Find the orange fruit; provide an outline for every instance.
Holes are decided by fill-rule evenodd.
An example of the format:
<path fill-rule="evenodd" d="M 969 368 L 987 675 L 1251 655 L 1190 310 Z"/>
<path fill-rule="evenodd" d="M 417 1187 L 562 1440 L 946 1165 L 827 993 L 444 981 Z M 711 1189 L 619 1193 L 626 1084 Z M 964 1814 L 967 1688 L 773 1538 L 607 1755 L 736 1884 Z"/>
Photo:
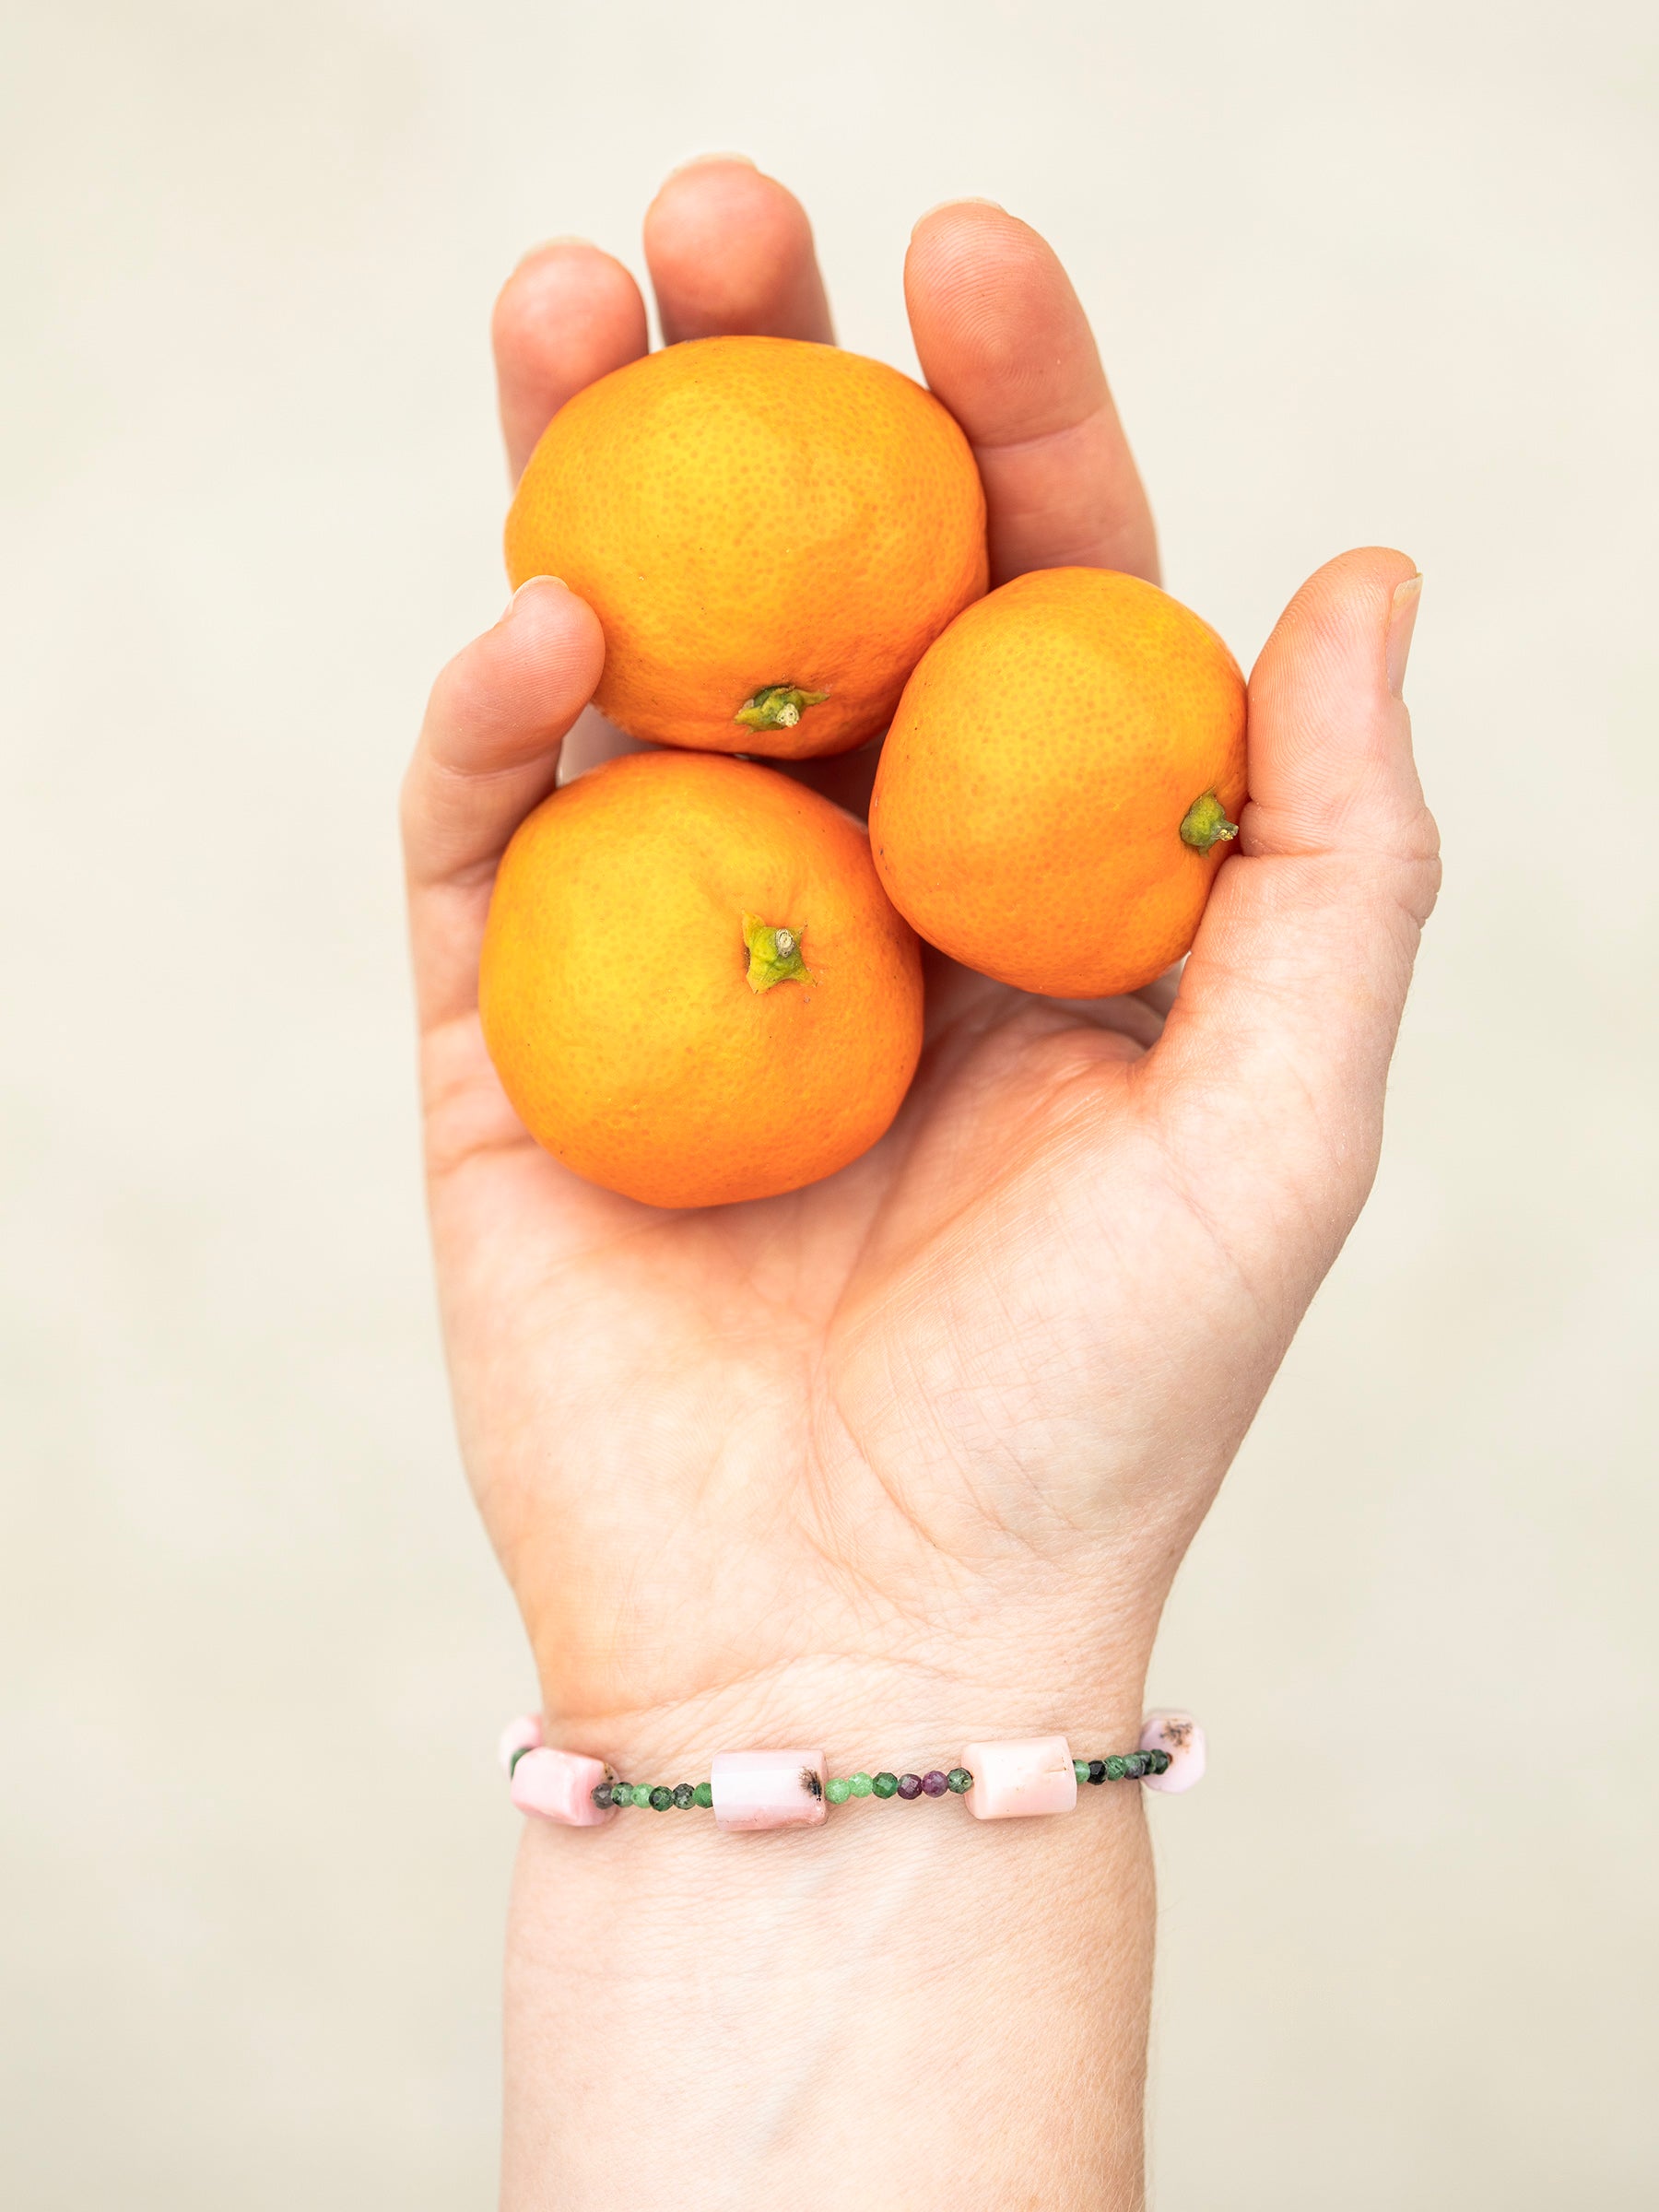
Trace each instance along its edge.
<path fill-rule="evenodd" d="M 498 871 L 481 959 L 480 998 L 485 1040 L 512 1105 L 541 1145 L 588 1180 L 659 1206 L 691 1207 L 778 1194 L 827 1176 L 856 1159 L 887 1130 L 906 1092 L 922 1047 L 922 988 L 919 945 L 881 891 L 863 826 L 815 793 L 761 766 L 684 753 L 645 753 L 616 759 L 555 792 L 519 826 Z"/>
<path fill-rule="evenodd" d="M 920 385 L 886 365 L 831 347 L 771 337 L 726 336 L 680 343 L 628 364 L 579 393 L 553 417 L 522 478 L 506 524 L 507 565 L 514 587 L 538 572 L 557 575 L 594 607 L 606 633 L 606 660 L 595 703 L 633 737 L 704 750 L 800 758 L 849 750 L 885 728 L 906 679 L 927 645 L 987 584 L 984 500 L 971 449 L 951 415 Z"/>
<path fill-rule="evenodd" d="M 1030 992 L 1072 998 L 1132 992 L 1153 980 L 1189 948 L 1245 797 L 1245 683 L 1227 646 L 1198 617 L 1156 587 L 1124 573 L 1070 567 L 1026 573 L 968 608 L 929 650 L 908 683 L 881 755 L 869 817 L 876 864 L 892 901 L 924 937 L 969 967 Z"/>

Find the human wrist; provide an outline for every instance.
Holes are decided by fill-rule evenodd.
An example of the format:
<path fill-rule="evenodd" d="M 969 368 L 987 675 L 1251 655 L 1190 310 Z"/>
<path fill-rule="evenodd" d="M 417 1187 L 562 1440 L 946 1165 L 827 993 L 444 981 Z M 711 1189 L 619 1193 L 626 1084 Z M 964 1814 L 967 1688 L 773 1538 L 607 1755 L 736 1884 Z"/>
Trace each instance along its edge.
<path fill-rule="evenodd" d="M 1152 1877 L 1141 1785 L 1128 1778 L 1077 1791 L 1076 1811 L 1060 1819 L 975 1819 L 972 1794 L 831 1803 L 820 1826 L 734 1835 L 707 1809 L 631 1806 L 584 1830 L 525 1822 L 509 1937 L 506 2212 L 576 2211 L 612 2200 L 617 2171 L 634 2175 L 633 2202 L 733 2207 L 849 2193 L 930 2206 L 954 2201 L 965 2162 L 986 2202 L 1042 2201 L 1051 2212 L 1138 2204 L 1142 2083 L 1152 1939 Z M 1158 1599 L 1137 1554 L 1115 1570 L 1031 1572 L 906 1614 L 874 1598 L 849 1602 L 832 1637 L 797 1619 L 741 1621 L 742 1644 L 652 1636 L 650 1608 L 629 1607 L 628 1665 L 607 1664 L 603 1623 L 535 1620 L 546 1742 L 601 1761 L 631 1783 L 700 1783 L 721 1751 L 821 1750 L 827 1774 L 948 1771 L 974 1741 L 1062 1735 L 1080 1758 L 1135 1749 Z M 673 2185 L 639 2175 L 635 2155 L 644 2138 L 674 2145 Z"/>
<path fill-rule="evenodd" d="M 822 1749 L 830 1775 L 886 1769 L 924 1773 L 957 1764 L 964 1744 L 993 1738 L 1064 1735 L 1083 1757 L 1136 1747 L 1146 1662 L 1138 1651 L 1103 1665 L 1030 1658 L 1029 1672 L 1016 1672 L 1018 1663 L 971 1667 L 959 1657 L 948 1673 L 928 1660 L 852 1660 L 816 1654 L 653 1703 L 575 1711 L 561 1698 L 558 1677 L 543 1688 L 541 1709 L 544 1740 L 599 1760 L 629 1781 L 700 1782 L 717 1753 L 789 1746 Z"/>
<path fill-rule="evenodd" d="M 634 2175 L 630 2201 L 686 2208 L 828 2201 L 831 2187 L 925 2207 L 955 2201 L 965 2165 L 985 2202 L 1041 2201 L 1052 2212 L 1138 2202 L 1141 2089 L 1151 1944 L 1151 1874 L 1140 1787 L 1084 1790 L 1072 1818 L 981 1823 L 953 1800 L 848 1804 L 814 1830 L 732 1836 L 702 1818 L 624 1813 L 595 1834 L 526 1822 L 514 1886 L 508 1953 L 506 2212 L 575 2211 L 608 2201 L 617 2171 Z M 661 2145 L 674 2168 L 661 2185 L 638 2168 L 641 2144 Z"/>
<path fill-rule="evenodd" d="M 632 1607 L 622 1641 L 612 1622 L 562 1608 L 536 1607 L 529 1621 L 548 1741 L 617 1763 L 618 1772 L 687 1764 L 725 1749 L 782 1744 L 818 1745 L 852 1767 L 924 1758 L 931 1766 L 969 1739 L 1052 1733 L 1118 1738 L 1139 1723 L 1143 1688 L 1164 1589 L 1107 1569 L 1050 1575 L 1037 1590 L 1009 1591 L 992 1583 L 905 1610 L 878 1595 L 857 1592 L 829 1628 L 772 1603 L 773 1621 L 738 1616 L 724 1636 L 716 1603 L 702 1608 L 690 1635 L 672 1627 L 659 1637 Z"/>

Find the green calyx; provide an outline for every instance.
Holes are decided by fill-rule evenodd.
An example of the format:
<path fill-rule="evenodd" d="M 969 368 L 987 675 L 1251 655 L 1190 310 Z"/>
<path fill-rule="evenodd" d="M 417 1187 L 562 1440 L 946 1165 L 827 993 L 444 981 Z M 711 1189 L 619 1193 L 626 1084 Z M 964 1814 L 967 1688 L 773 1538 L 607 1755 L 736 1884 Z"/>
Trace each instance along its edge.
<path fill-rule="evenodd" d="M 1239 825 L 1230 820 L 1215 792 L 1206 793 L 1193 802 L 1180 826 L 1180 837 L 1184 843 L 1201 854 L 1207 853 L 1216 843 L 1233 839 L 1239 834 Z"/>
<path fill-rule="evenodd" d="M 792 728 L 799 724 L 804 710 L 824 701 L 830 694 L 824 691 L 807 691 L 790 684 L 781 683 L 759 688 L 740 708 L 734 718 L 736 723 L 755 731 Z"/>
<path fill-rule="evenodd" d="M 787 980 L 814 981 L 800 950 L 806 925 L 767 925 L 757 916 L 747 912 L 742 917 L 743 940 L 749 956 L 747 979 L 752 991 L 759 994 Z"/>

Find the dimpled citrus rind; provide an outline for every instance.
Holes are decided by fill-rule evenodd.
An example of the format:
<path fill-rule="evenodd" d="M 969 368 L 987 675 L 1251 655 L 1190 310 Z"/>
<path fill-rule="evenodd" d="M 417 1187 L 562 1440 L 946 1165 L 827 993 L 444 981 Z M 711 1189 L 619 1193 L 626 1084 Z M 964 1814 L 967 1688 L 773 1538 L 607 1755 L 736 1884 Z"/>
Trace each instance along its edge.
<path fill-rule="evenodd" d="M 904 1097 L 921 1052 L 922 991 L 919 946 L 880 889 L 863 828 L 819 795 L 761 766 L 678 752 L 617 759 L 556 792 L 522 823 L 501 861 L 480 961 L 480 1003 L 486 1042 L 514 1109 L 544 1147 L 592 1182 L 662 1207 L 700 1206 L 779 1194 L 828 1176 L 859 1157 L 886 1131 Z M 744 916 L 801 931 L 807 977 L 751 989 Z"/>
<path fill-rule="evenodd" d="M 930 641 L 987 585 L 984 500 L 971 448 L 950 414 L 924 388 L 887 365 L 830 347 L 767 337 L 721 337 L 677 344 L 622 367 L 578 394 L 555 415 L 525 471 L 508 518 L 505 552 L 512 582 L 555 573 L 596 609 L 607 641 L 597 705 L 630 735 L 673 746 L 794 759 L 848 750 L 885 728 L 906 679 Z M 778 684 L 828 695 L 792 725 L 756 731 L 734 719 L 757 690 Z"/>
<path fill-rule="evenodd" d="M 1217 873 L 1232 846 L 1224 841 L 1202 855 L 1180 840 L 1180 825 L 1195 798 L 1213 790 L 1235 822 L 1246 796 L 1244 680 L 1226 646 L 1199 617 L 1149 583 L 1113 571 L 1065 569 L 1027 573 L 969 607 L 929 650 L 908 684 L 884 747 L 869 818 L 877 868 L 893 901 L 925 939 L 975 971 L 1046 996 L 1097 997 L 1142 988 L 1189 950 Z"/>

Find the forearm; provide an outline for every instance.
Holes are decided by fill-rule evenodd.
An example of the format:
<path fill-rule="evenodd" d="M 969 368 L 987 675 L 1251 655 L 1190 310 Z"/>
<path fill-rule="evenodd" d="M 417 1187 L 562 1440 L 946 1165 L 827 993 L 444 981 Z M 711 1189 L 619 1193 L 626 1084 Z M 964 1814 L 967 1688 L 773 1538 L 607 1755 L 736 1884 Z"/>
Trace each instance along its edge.
<path fill-rule="evenodd" d="M 1072 1815 L 981 1823 L 958 1800 L 853 1801 L 818 1828 L 742 1835 L 718 1831 L 708 1814 L 624 1814 L 598 1831 L 527 1824 L 514 1885 L 507 1967 L 504 2212 L 585 2212 L 589 2206 L 717 2207 L 895 2202 L 922 2209 L 972 2200 L 1005 2206 L 1125 2208 L 1141 2203 L 1143 2088 L 1152 1945 L 1153 1888 L 1141 1790 L 1131 1783 L 1086 1790 Z M 937 1764 L 955 1740 L 882 1738 L 883 1759 Z M 1135 1741 L 1127 1708 L 1106 1718 L 1112 1744 Z M 1002 1733 L 1068 1722 L 1030 1710 Z M 1072 1718 L 1074 1749 L 1108 1739 Z"/>

